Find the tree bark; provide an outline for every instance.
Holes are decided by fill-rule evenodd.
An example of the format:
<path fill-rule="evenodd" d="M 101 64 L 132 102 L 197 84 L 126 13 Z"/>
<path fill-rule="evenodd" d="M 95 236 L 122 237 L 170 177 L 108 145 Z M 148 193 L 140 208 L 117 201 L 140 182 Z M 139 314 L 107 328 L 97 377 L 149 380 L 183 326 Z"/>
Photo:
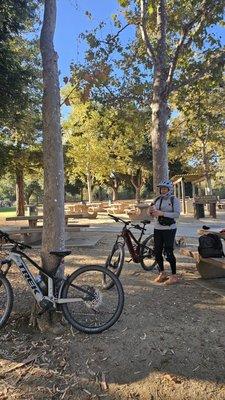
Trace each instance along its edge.
<path fill-rule="evenodd" d="M 202 144 L 202 148 L 203 162 L 204 176 L 205 174 L 206 184 L 205 193 L 208 194 L 212 194 L 212 189 L 210 173 L 209 170 L 210 172 L 209 158 L 207 154 L 207 144 L 203 139 Z"/>
<path fill-rule="evenodd" d="M 167 25 L 166 0 L 160 0 L 157 9 L 157 44 L 155 56 L 153 86 L 153 97 L 151 105 L 152 113 L 152 127 L 151 134 L 153 158 L 153 187 L 156 192 L 156 185 L 162 180 L 168 178 L 168 162 L 167 139 L 167 123 L 169 115 L 167 84 L 168 71 L 167 58 L 167 52 L 166 39 Z"/>
<path fill-rule="evenodd" d="M 162 180 L 168 178 L 168 162 L 167 139 L 167 123 L 169 115 L 168 98 L 168 86 L 167 81 L 169 70 L 168 66 L 166 41 L 167 25 L 167 21 L 166 0 L 159 0 L 157 8 L 157 44 L 153 47 L 148 36 L 146 25 L 147 12 L 145 0 L 141 0 L 140 6 L 141 16 L 141 22 L 140 26 L 142 38 L 146 46 L 147 52 L 153 62 L 154 67 L 153 80 L 153 90 L 151 107 L 152 111 L 152 123 L 150 140 L 152 143 L 153 171 L 153 188 L 156 193 L 156 185 Z M 172 71 L 171 73 L 171 80 L 172 78 Z"/>
<path fill-rule="evenodd" d="M 92 177 L 90 172 L 88 172 L 87 175 L 87 182 L 88 196 L 88 200 L 90 204 L 92 201 Z"/>
<path fill-rule="evenodd" d="M 152 113 L 152 122 L 151 135 L 152 147 L 153 169 L 153 186 L 155 192 L 156 190 L 156 186 L 160 181 L 168 178 L 168 160 L 167 137 L 167 124 L 169 113 L 168 101 L 163 95 L 163 82 L 162 77 L 159 72 L 155 75 L 154 83 L 155 89 L 153 93 L 153 100 L 151 105 Z"/>
<path fill-rule="evenodd" d="M 140 203 L 141 199 L 141 195 L 140 194 L 142 185 L 143 185 L 142 177 L 142 173 L 140 169 L 135 176 L 131 176 L 131 182 L 135 189 L 135 198 L 137 203 Z"/>
<path fill-rule="evenodd" d="M 24 193 L 24 177 L 23 170 L 21 169 L 17 169 L 16 172 L 16 215 L 19 216 L 23 216 L 25 215 L 25 211 L 24 198 L 25 200 Z"/>
<path fill-rule="evenodd" d="M 117 186 L 113 186 L 112 189 L 112 202 L 119 200 L 118 199 L 118 187 Z"/>
<path fill-rule="evenodd" d="M 80 194 L 81 202 L 83 202 L 84 197 L 83 188 L 83 186 L 80 190 Z"/>
<path fill-rule="evenodd" d="M 60 124 L 60 94 L 57 62 L 58 58 L 57 54 L 54 49 L 53 41 L 56 22 L 56 0 L 45 0 L 43 25 L 41 32 L 40 45 L 42 58 L 43 72 L 43 84 L 44 84 L 42 113 L 43 117 L 43 152 L 44 174 L 44 192 L 43 211 L 44 217 L 43 224 L 42 247 L 41 251 L 43 267 L 49 272 L 54 268 L 56 261 L 56 257 L 48 254 L 52 250 L 65 250 L 65 227 L 64 204 L 64 168 L 62 138 Z"/>
<path fill-rule="evenodd" d="M 117 201 L 118 199 L 118 192 L 120 180 L 115 176 L 116 177 L 114 177 L 110 179 L 110 183 L 109 184 L 112 189 L 112 202 Z"/>

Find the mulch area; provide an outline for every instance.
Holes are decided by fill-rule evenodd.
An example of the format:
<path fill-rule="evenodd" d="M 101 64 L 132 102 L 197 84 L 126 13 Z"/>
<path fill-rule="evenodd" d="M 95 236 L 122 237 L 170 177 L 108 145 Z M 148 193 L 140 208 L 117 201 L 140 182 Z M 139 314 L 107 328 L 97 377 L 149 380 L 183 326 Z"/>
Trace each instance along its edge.
<path fill-rule="evenodd" d="M 7 325 L 1 332 L 0 365 L 0 400 L 13 399 L 95 400 L 104 399 L 117 400 L 225 400 L 225 367 L 224 363 L 225 329 L 225 299 L 203 287 L 197 285 L 198 277 L 193 261 L 182 257 L 177 252 L 178 264 L 178 271 L 182 276 L 180 284 L 169 287 L 153 283 L 155 274 L 143 271 L 140 265 L 126 263 L 122 272 L 121 279 L 125 293 L 125 307 L 119 321 L 107 331 L 98 335 L 86 335 L 76 331 L 67 325 L 58 330 L 42 333 L 29 325 L 29 317 L 33 297 L 15 267 L 10 271 L 9 278 L 13 286 L 15 298 L 13 312 Z M 75 248 L 72 255 L 68 257 L 66 265 L 68 274 L 83 264 L 104 264 L 115 237 L 115 233 L 104 233 L 102 240 L 94 248 Z M 30 256 L 38 256 L 37 252 L 31 251 Z"/>

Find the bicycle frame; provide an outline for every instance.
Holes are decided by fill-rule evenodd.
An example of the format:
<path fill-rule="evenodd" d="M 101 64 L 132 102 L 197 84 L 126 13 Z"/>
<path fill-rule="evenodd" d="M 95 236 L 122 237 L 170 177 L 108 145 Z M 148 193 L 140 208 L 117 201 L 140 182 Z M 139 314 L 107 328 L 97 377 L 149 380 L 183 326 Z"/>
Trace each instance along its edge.
<path fill-rule="evenodd" d="M 132 232 L 128 229 L 125 227 L 124 227 L 121 233 L 117 238 L 122 237 L 127 246 L 127 247 L 132 258 L 133 262 L 138 263 L 140 262 L 140 258 L 141 256 L 140 252 L 141 244 L 141 240 L 144 233 L 144 229 L 143 228 L 138 239 L 136 239 Z M 133 243 L 134 241 L 135 245 Z M 117 241 L 118 243 L 118 238 Z"/>
<path fill-rule="evenodd" d="M 32 290 L 32 293 L 38 304 L 45 306 L 49 301 L 53 307 L 56 308 L 56 304 L 60 304 L 72 302 L 78 302 L 84 300 L 81 298 L 72 298 L 66 299 L 60 298 L 62 291 L 63 284 L 67 279 L 63 278 L 59 289 L 59 293 L 57 299 L 54 295 L 54 280 L 50 277 L 48 273 L 42 269 L 39 265 L 23 252 L 18 250 L 12 250 L 9 254 L 7 258 L 1 262 L 0 269 L 1 270 L 3 265 L 7 264 L 8 266 L 5 273 L 3 272 L 6 275 L 13 262 L 15 263 L 20 270 L 23 276 Z M 47 277 L 47 295 L 44 295 L 41 289 L 38 284 L 35 280 L 35 278 L 31 272 L 23 257 L 27 259 L 30 263 L 44 275 Z M 89 291 L 75 285 L 76 289 L 86 294 L 89 294 Z"/>
<path fill-rule="evenodd" d="M 17 250 L 12 250 L 9 254 L 7 258 L 1 262 L 1 268 L 4 264 L 8 265 L 5 276 L 12 264 L 15 263 L 21 272 L 25 280 L 26 280 L 32 291 L 32 293 L 38 304 L 42 303 L 44 299 L 49 300 L 54 304 L 54 297 L 53 286 L 54 288 L 53 280 L 38 264 L 34 262 L 31 258 L 21 251 Z M 35 279 L 28 266 L 23 258 L 25 258 L 37 269 L 44 275 L 47 277 L 48 283 L 47 288 L 48 286 L 48 294 L 49 295 L 45 296 L 42 291 Z"/>

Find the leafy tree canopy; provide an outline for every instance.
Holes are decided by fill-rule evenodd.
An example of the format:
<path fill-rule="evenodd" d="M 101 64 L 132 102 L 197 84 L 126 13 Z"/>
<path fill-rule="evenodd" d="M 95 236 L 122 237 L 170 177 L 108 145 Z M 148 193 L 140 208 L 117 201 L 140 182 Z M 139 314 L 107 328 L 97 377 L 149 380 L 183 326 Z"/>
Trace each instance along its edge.
<path fill-rule="evenodd" d="M 0 124 L 4 125 L 5 123 L 9 124 L 20 119 L 23 110 L 29 102 L 30 98 L 29 94 L 32 90 L 33 84 L 37 76 L 37 72 L 34 65 L 38 57 L 36 43 L 26 40 L 25 34 L 34 29 L 34 26 L 38 19 L 38 7 L 40 3 L 33 0 L 20 0 L 16 1 L 10 0 L 6 0 L 1 4 L 0 17 L 0 66 L 1 70 L 0 79 L 0 90 L 1 94 L 0 103 Z"/>
<path fill-rule="evenodd" d="M 69 84 L 63 94 L 71 93 L 70 98 L 70 102 L 72 110 L 70 115 L 63 125 L 68 150 L 67 154 L 71 161 L 69 169 L 70 176 L 79 176 L 86 175 L 87 171 L 100 182 L 108 180 L 111 173 L 130 174 L 139 168 L 140 158 L 143 164 L 143 147 L 146 143 L 146 138 L 144 135 L 146 127 L 146 111 L 135 108 L 133 104 L 127 103 L 127 107 L 123 111 L 114 107 L 104 107 L 99 103 L 88 100 L 84 101 L 82 93 L 75 91 L 71 92 L 71 87 Z"/>
<path fill-rule="evenodd" d="M 224 159 L 225 153 L 225 117 L 223 104 L 224 100 L 224 89 L 223 82 L 217 87 L 208 80 L 200 80 L 198 84 L 184 92 L 180 92 L 178 96 L 175 97 L 175 101 L 180 111 L 180 115 L 174 119 L 170 130 L 169 139 L 171 144 L 170 151 L 170 155 L 171 159 L 178 160 L 195 168 L 199 171 L 207 174 L 211 173 L 215 173 L 216 169 L 220 168 L 221 161 Z"/>

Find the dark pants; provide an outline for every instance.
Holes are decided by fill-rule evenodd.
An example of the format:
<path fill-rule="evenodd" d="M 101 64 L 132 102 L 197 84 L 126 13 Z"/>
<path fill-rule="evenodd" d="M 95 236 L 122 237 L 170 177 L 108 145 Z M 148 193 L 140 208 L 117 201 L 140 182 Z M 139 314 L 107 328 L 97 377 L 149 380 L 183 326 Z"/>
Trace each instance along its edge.
<path fill-rule="evenodd" d="M 176 233 L 176 229 L 166 230 L 159 230 L 155 229 L 154 232 L 154 242 L 155 258 L 158 264 L 160 271 L 164 271 L 163 256 L 163 252 L 164 250 L 166 256 L 166 260 L 170 263 L 172 274 L 176 274 L 176 259 L 173 252 L 174 246 L 174 242 Z"/>

